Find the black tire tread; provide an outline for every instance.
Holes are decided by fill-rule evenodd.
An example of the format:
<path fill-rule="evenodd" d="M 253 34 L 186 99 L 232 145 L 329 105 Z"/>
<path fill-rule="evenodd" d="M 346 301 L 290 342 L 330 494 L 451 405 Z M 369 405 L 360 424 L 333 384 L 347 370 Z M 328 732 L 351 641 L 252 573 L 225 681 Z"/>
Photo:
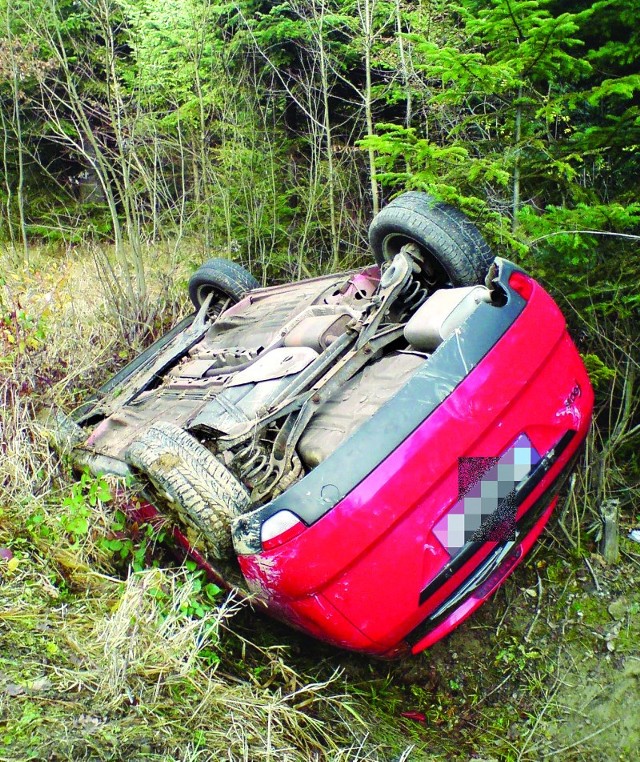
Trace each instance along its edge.
<path fill-rule="evenodd" d="M 384 241 L 388 235 L 393 234 L 411 239 L 430 252 L 445 269 L 454 286 L 474 285 L 483 281 L 494 256 L 490 248 L 476 227 L 462 212 L 447 204 L 438 201 L 427 193 L 416 191 L 410 191 L 394 199 L 376 215 L 369 228 L 369 240 L 378 264 L 385 262 Z"/>
<path fill-rule="evenodd" d="M 248 502 L 248 492 L 229 470 L 216 459 L 212 453 L 192 436 L 176 425 L 166 422 L 158 421 L 150 427 L 153 431 L 159 442 L 170 448 L 175 447 L 179 448 L 190 457 L 192 462 L 196 464 L 207 473 L 211 479 L 221 484 L 226 493 L 232 496 L 234 503 L 243 503 Z"/>
<path fill-rule="evenodd" d="M 192 275 L 189 282 L 189 297 L 197 310 L 201 305 L 200 293 L 203 286 L 219 292 L 223 298 L 228 297 L 235 303 L 239 302 L 249 291 L 259 288 L 260 284 L 249 271 L 235 262 L 221 258 L 212 258 L 200 266 Z"/>
<path fill-rule="evenodd" d="M 200 535 L 207 550 L 221 559 L 231 553 L 231 521 L 249 506 L 250 498 L 244 487 L 206 448 L 190 435 L 175 425 L 167 422 L 155 422 L 130 445 L 125 456 L 130 465 L 145 474 L 160 496 L 168 500 L 170 511 Z"/>

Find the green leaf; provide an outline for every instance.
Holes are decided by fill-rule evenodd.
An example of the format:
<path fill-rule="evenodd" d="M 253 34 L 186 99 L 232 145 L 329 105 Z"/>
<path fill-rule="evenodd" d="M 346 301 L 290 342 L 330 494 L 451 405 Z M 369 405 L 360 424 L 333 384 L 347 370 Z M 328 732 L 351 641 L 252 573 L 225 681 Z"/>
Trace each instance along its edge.
<path fill-rule="evenodd" d="M 84 517 L 78 516 L 67 521 L 65 525 L 65 529 L 69 532 L 76 535 L 83 535 L 87 533 L 89 524 L 88 525 L 88 520 Z"/>

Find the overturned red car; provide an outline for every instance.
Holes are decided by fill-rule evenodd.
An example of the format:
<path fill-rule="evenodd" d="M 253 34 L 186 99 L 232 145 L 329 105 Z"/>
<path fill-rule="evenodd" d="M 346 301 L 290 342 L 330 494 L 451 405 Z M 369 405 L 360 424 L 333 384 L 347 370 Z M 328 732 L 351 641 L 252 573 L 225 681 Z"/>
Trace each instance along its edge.
<path fill-rule="evenodd" d="M 399 195 L 374 218 L 369 239 L 378 265 L 361 270 L 262 289 L 246 270 L 227 260 L 210 260 L 191 277 L 190 292 L 196 311 L 121 371 L 67 421 L 59 441 L 69 447 L 78 466 L 135 479 L 148 504 L 146 513 L 158 511 L 174 524 L 176 537 L 221 584 L 251 594 L 276 617 L 333 645 L 383 657 L 419 652 L 442 638 L 480 606 L 523 559 L 547 523 L 589 428 L 594 394 L 558 307 L 542 287 L 511 262 L 494 256 L 476 228 L 458 211 L 419 191 Z"/>

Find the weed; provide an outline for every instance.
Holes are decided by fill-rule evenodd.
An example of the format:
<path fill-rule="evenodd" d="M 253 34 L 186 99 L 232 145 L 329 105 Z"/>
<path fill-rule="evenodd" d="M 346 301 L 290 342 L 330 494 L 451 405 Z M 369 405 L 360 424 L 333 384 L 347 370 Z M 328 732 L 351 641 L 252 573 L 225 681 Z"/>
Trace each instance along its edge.
<path fill-rule="evenodd" d="M 63 499 L 58 519 L 64 531 L 73 537 L 76 543 L 80 536 L 87 534 L 89 527 L 89 520 L 93 509 L 99 508 L 99 504 L 110 502 L 112 498 L 111 492 L 105 479 L 100 477 L 93 477 L 88 471 L 84 471 L 79 480 L 71 485 L 70 494 Z"/>
<path fill-rule="evenodd" d="M 4 263 L 0 299 L 0 425 L 2 432 L 0 467 L 0 670 L 0 759 L 125 759 L 129 760 L 216 759 L 354 762 L 365 760 L 465 760 L 477 757 L 534 761 L 581 740 L 575 759 L 607 759 L 607 748 L 637 749 L 637 677 L 631 673 L 640 632 L 637 546 L 622 541 L 623 561 L 617 573 L 602 567 L 584 530 L 598 519 L 597 504 L 604 491 L 621 496 L 623 527 L 638 524 L 637 494 L 627 476 L 638 464 L 629 427 L 625 438 L 608 442 L 600 430 L 589 442 L 584 467 L 576 473 L 565 506 L 536 558 L 524 563 L 504 589 L 430 654 L 395 664 L 382 664 L 331 649 L 263 619 L 222 592 L 189 563 L 177 569 L 157 547 L 166 531 L 149 525 L 128 526 L 113 485 L 88 475 L 72 476 L 34 433 L 33 416 L 41 399 L 71 409 L 120 362 L 138 349 L 115 338 L 117 325 L 86 253 L 77 248 L 71 257 L 33 259 L 33 269 L 21 273 Z M 596 712 L 611 683 L 613 699 L 626 708 L 621 744 Z M 600 395 L 606 390 L 611 368 L 617 372 L 611 386 L 635 389 L 608 353 L 602 353 Z M 168 321 L 183 309 L 178 301 L 167 312 Z M 536 589 L 536 575 L 540 583 L 535 600 L 520 589 Z M 614 616 L 608 611 L 612 602 L 625 599 Z M 601 458 L 596 444 L 605 442 L 607 458 Z M 421 717 L 420 723 L 401 716 L 408 712 Z M 595 724 L 585 730 L 585 713 Z"/>
<path fill-rule="evenodd" d="M 500 649 L 495 658 L 495 664 L 517 669 L 521 671 L 525 669 L 531 661 L 537 660 L 541 658 L 541 654 L 538 650 L 529 648 L 517 638 L 512 636 L 508 638 L 507 644 Z"/>

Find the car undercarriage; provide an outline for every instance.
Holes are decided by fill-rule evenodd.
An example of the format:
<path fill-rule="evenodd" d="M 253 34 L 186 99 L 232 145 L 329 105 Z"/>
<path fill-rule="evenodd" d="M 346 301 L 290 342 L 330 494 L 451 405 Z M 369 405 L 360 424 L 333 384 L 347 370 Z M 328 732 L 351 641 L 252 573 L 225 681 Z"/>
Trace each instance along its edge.
<path fill-rule="evenodd" d="M 559 311 L 545 291 L 514 264 L 493 255 L 478 232 L 461 213 L 420 193 L 406 193 L 387 206 L 371 224 L 370 239 L 378 264 L 363 269 L 262 289 L 246 270 L 225 260 L 210 260 L 192 276 L 189 293 L 197 310 L 118 373 L 75 413 L 60 439 L 78 467 L 135 480 L 150 505 L 174 523 L 185 547 L 230 586 L 251 591 L 276 616 L 331 643 L 378 655 L 393 655 L 407 648 L 420 650 L 444 635 L 473 611 L 520 561 L 549 518 L 562 483 L 589 428 L 592 390 Z M 390 574 L 389 593 L 399 601 L 391 613 L 377 612 L 376 591 L 385 587 Z"/>

